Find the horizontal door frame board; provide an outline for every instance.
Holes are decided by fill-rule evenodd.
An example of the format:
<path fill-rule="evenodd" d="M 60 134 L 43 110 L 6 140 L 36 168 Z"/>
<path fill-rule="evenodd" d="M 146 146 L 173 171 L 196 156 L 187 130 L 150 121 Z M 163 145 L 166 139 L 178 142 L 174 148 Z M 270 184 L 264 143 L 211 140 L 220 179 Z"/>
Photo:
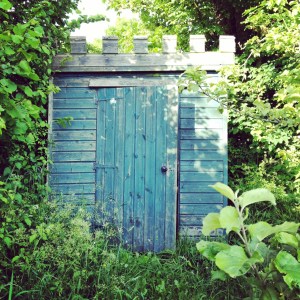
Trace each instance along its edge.
<path fill-rule="evenodd" d="M 173 79 L 164 79 L 156 78 L 158 79 L 150 78 L 98 78 L 96 79 L 91 79 L 89 83 L 89 87 L 136 87 L 157 86 L 162 86 L 175 85 L 177 84 L 177 80 Z"/>
<path fill-rule="evenodd" d="M 208 52 L 204 53 L 186 53 L 164 54 L 100 54 L 57 55 L 54 60 L 53 65 L 53 70 L 59 70 L 63 72 L 111 72 L 154 71 L 183 71 L 188 67 L 195 66 L 195 62 L 205 70 L 218 70 L 221 66 L 234 64 L 234 53 Z"/>

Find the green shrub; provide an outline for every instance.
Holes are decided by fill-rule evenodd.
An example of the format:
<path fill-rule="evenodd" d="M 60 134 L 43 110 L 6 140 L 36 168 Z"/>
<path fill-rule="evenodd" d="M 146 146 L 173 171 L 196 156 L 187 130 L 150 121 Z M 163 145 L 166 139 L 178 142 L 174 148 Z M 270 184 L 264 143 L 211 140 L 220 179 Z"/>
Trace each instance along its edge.
<path fill-rule="evenodd" d="M 266 222 L 262 221 L 251 224 L 244 223 L 248 217 L 248 206 L 257 203 L 267 201 L 274 205 L 276 204 L 274 195 L 266 189 L 256 189 L 248 191 L 238 196 L 239 191 L 234 193 L 229 187 L 221 183 L 217 183 L 211 187 L 213 188 L 224 196 L 231 200 L 234 206 L 228 206 L 224 208 L 218 213 L 211 213 L 206 216 L 203 221 L 203 235 L 209 235 L 213 231 L 220 228 L 225 229 L 227 234 L 233 232 L 238 236 L 239 242 L 235 245 L 214 241 L 206 241 L 202 240 L 197 244 L 197 248 L 202 255 L 208 259 L 214 262 L 219 269 L 214 275 L 220 279 L 225 279 L 227 275 L 232 278 L 241 277 L 248 283 L 251 288 L 249 297 L 246 299 L 296 299 L 300 291 L 300 268 L 299 253 L 300 237 L 298 233 L 299 229 L 300 223 L 290 222 L 285 222 L 279 225 L 273 226 Z"/>

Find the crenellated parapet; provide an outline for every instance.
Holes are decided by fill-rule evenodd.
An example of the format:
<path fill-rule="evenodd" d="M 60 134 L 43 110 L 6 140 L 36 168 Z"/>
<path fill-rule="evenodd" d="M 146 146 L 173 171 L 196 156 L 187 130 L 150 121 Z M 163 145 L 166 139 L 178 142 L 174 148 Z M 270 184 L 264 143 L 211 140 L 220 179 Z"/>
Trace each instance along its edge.
<path fill-rule="evenodd" d="M 102 38 L 103 47 L 102 54 L 87 54 L 86 37 L 71 37 L 71 59 L 69 55 L 57 55 L 54 61 L 54 69 L 66 72 L 102 72 L 161 71 L 182 71 L 191 66 L 201 66 L 206 70 L 218 70 L 221 66 L 234 64 L 234 54 L 236 49 L 235 36 L 221 35 L 219 38 L 219 47 L 218 51 L 205 51 L 205 44 L 206 40 L 204 35 L 190 35 L 190 52 L 181 52 L 177 51 L 177 37 L 173 35 L 164 35 L 162 42 L 162 53 L 149 53 L 148 48 L 148 38 L 145 36 L 135 36 L 133 40 L 134 48 L 134 52 L 129 54 L 123 54 L 119 53 L 118 44 L 118 38 L 113 36 L 106 36 Z"/>

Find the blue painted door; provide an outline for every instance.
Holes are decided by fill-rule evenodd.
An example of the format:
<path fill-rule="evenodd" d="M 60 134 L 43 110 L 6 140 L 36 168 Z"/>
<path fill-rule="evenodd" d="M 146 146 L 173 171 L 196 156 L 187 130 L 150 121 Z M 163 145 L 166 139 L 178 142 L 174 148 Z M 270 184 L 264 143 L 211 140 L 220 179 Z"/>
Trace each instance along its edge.
<path fill-rule="evenodd" d="M 174 85 L 163 85 L 151 82 L 146 85 L 132 80 L 120 87 L 96 87 L 98 107 L 97 111 L 96 158 L 95 168 L 96 172 L 96 214 L 101 221 L 105 220 L 109 223 L 113 222 L 121 231 L 123 242 L 128 247 L 138 251 L 159 251 L 163 249 L 175 247 L 176 235 L 177 159 L 178 103 L 178 94 Z"/>

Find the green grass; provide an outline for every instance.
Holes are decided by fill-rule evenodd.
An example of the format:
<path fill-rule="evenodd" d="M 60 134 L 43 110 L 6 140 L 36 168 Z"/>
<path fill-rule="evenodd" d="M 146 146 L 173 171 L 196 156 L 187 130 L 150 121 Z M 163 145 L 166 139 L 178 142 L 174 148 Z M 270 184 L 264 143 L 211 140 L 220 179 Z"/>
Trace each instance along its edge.
<path fill-rule="evenodd" d="M 35 228 L 30 230 L 23 228 L 14 231 L 14 244 L 5 255 L 1 254 L 0 299 L 239 299 L 235 295 L 242 295 L 243 287 L 236 281 L 224 282 L 212 280 L 211 276 L 212 264 L 200 256 L 195 247 L 196 242 L 185 239 L 179 239 L 176 250 L 157 253 L 136 253 L 128 251 L 121 246 L 111 244 L 111 234 L 100 230 L 92 232 L 86 215 L 84 211 L 65 210 L 61 212 L 50 204 L 52 209 L 44 208 L 47 213 L 46 221 Z"/>

